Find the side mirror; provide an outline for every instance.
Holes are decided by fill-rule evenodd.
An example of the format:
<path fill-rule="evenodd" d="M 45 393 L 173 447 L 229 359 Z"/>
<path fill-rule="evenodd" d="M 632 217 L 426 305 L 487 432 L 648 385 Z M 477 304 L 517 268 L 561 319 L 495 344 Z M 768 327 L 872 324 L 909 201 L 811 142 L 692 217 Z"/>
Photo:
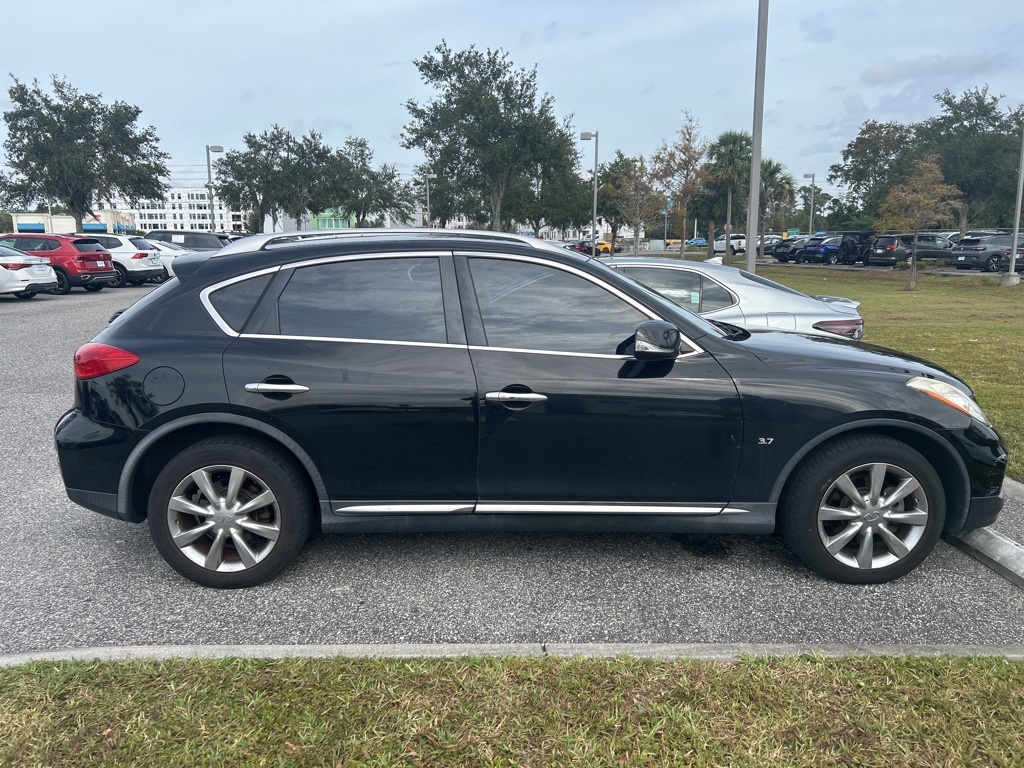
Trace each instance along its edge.
<path fill-rule="evenodd" d="M 668 359 L 677 357 L 680 344 L 680 331 L 670 323 L 664 321 L 652 320 L 641 324 L 636 330 L 634 355 L 637 360 L 647 360 Z"/>

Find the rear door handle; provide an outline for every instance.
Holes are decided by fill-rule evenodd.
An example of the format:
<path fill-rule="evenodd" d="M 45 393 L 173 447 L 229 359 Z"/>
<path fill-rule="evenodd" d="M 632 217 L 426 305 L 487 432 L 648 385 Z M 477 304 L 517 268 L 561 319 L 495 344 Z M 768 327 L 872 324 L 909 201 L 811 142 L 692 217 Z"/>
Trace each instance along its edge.
<path fill-rule="evenodd" d="M 250 383 L 245 385 L 245 391 L 252 393 L 265 394 L 295 394 L 309 392 L 309 387 L 297 384 L 282 384 L 262 383 Z"/>

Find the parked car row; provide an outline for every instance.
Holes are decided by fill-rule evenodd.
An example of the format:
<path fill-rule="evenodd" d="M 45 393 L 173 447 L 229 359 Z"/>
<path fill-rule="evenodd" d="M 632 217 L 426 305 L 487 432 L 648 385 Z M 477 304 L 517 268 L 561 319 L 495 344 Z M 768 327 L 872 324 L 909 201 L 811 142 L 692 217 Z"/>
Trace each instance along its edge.
<path fill-rule="evenodd" d="M 224 246 L 228 241 L 210 233 L 172 232 L 154 231 L 144 237 L 104 233 L 98 234 L 9 233 L 0 235 L 3 273 L 0 277 L 0 294 L 12 294 L 21 299 L 30 299 L 42 292 L 66 296 L 75 286 L 94 293 L 109 287 L 118 288 L 152 281 L 161 282 L 173 274 L 173 260 L 178 256 L 198 250 L 216 250 Z M 191 248 L 171 240 L 177 240 L 190 243 Z"/>
<path fill-rule="evenodd" d="M 781 290 L 750 275 L 659 259 L 595 259 L 531 238 L 488 232 L 353 231 L 345 233 L 256 236 L 211 253 L 187 255 L 175 265 L 180 280 L 169 281 L 119 315 L 74 357 L 75 399 L 54 430 L 66 494 L 81 506 L 129 523 L 147 522 L 155 547 L 171 567 L 194 582 L 219 589 L 252 586 L 272 578 L 298 556 L 311 532 L 558 530 L 663 533 L 769 533 L 778 529 L 801 560 L 824 577 L 857 584 L 885 582 L 907 574 L 926 558 L 944 532 L 956 534 L 994 523 L 1001 509 L 1007 450 L 963 380 L 930 362 L 829 334 L 815 322 L 816 335 L 778 332 L 772 308 L 745 307 L 746 288 Z M 845 300 L 825 297 L 820 311 L 846 324 L 857 317 Z M 748 329 L 712 318 L 734 308 Z"/>

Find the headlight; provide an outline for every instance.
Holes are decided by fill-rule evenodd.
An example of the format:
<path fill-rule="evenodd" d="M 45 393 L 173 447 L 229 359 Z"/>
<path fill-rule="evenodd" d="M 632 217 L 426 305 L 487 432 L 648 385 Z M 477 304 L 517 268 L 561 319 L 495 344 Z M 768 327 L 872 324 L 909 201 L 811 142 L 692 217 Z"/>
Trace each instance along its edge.
<path fill-rule="evenodd" d="M 933 379 L 922 377 L 915 377 L 906 382 L 907 386 L 926 394 L 963 413 L 987 425 L 990 423 L 977 403 L 970 397 L 953 385 Z"/>

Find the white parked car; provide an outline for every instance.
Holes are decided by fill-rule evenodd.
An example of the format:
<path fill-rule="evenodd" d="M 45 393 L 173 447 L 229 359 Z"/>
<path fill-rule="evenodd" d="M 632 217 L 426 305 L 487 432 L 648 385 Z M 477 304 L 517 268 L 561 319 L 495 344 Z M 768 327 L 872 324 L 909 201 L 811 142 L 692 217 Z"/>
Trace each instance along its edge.
<path fill-rule="evenodd" d="M 730 234 L 731 252 L 733 254 L 745 252 L 746 248 L 746 234 Z M 725 234 L 717 236 L 713 245 L 715 253 L 725 253 Z"/>
<path fill-rule="evenodd" d="M 139 285 L 164 274 L 158 251 L 150 241 L 138 236 L 87 233 L 82 235 L 97 240 L 111 255 L 118 277 L 109 285 L 120 288 L 129 285 Z"/>
<path fill-rule="evenodd" d="M 155 282 L 162 282 L 170 277 L 174 276 L 173 262 L 177 257 L 195 252 L 176 243 L 154 240 L 148 242 L 157 250 L 160 261 L 163 268 L 163 273 L 152 280 Z"/>
<path fill-rule="evenodd" d="M 41 292 L 57 288 L 58 284 L 56 275 L 47 258 L 32 255 L 5 245 L 0 245 L 0 294 L 11 294 L 20 299 L 30 299 Z"/>

